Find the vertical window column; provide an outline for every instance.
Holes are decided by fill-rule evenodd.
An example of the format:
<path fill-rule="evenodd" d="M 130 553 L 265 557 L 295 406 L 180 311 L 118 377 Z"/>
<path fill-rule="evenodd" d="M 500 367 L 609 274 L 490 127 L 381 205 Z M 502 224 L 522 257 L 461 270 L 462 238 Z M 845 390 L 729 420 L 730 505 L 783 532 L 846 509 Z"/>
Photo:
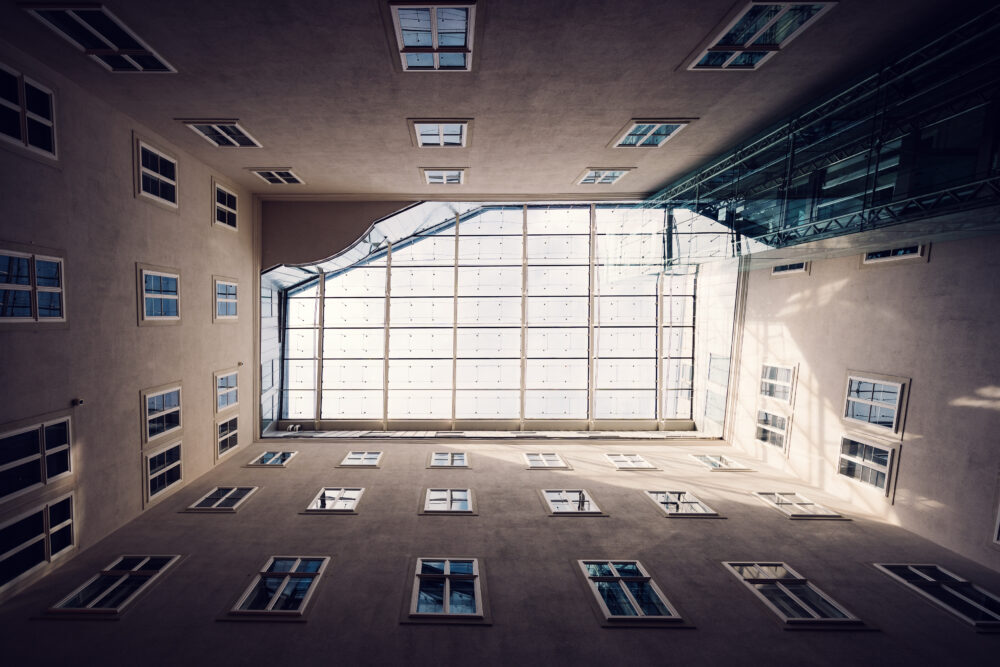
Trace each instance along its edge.
<path fill-rule="evenodd" d="M 319 323 L 319 304 L 320 296 L 319 277 L 288 291 L 286 302 L 286 328 L 284 346 L 284 368 L 282 394 L 282 419 L 311 420 L 316 418 L 316 387 Z"/>

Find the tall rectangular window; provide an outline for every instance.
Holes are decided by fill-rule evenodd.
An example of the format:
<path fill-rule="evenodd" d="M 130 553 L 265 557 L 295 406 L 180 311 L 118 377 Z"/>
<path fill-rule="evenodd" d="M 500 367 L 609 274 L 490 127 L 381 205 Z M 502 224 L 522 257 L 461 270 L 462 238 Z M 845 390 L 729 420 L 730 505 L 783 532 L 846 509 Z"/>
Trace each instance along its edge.
<path fill-rule="evenodd" d="M 230 419 L 218 422 L 216 426 L 217 432 L 217 455 L 220 456 L 226 453 L 238 445 L 238 417 L 232 417 Z"/>
<path fill-rule="evenodd" d="M 233 230 L 237 229 L 237 210 L 238 198 L 236 193 L 218 183 L 213 180 L 215 200 L 213 207 L 214 213 L 214 223 Z"/>
<path fill-rule="evenodd" d="M 792 403 L 794 369 L 790 367 L 771 365 L 764 364 L 762 368 L 760 386 L 760 395 L 771 398 L 784 403 Z"/>
<path fill-rule="evenodd" d="M 644 619 L 667 620 L 680 620 L 679 616 L 669 603 L 640 561 L 579 561 L 580 566 L 606 619 L 627 620 Z"/>
<path fill-rule="evenodd" d="M 482 618 L 484 608 L 480 580 L 478 559 L 418 558 L 414 578 L 414 583 L 410 607 L 410 616 L 472 617 Z"/>
<path fill-rule="evenodd" d="M 238 283 L 234 280 L 215 277 L 214 282 L 215 310 L 215 320 L 236 320 L 238 316 Z"/>
<path fill-rule="evenodd" d="M 725 567 L 787 624 L 860 623 L 857 618 L 784 563 L 746 562 L 725 562 Z"/>
<path fill-rule="evenodd" d="M 986 628 L 1000 628 L 1000 597 L 934 564 L 890 564 L 876 563 L 875 567 L 899 582 L 907 586 L 933 603 L 974 626 Z"/>
<path fill-rule="evenodd" d="M 40 565 L 67 553 L 75 543 L 74 530 L 73 499 L 72 495 L 42 505 L 0 526 L 0 591 L 4 590 L 6 586 L 31 572 Z"/>
<path fill-rule="evenodd" d="M 216 412 L 221 412 L 238 405 L 238 370 L 233 370 L 230 372 L 218 372 L 214 374 L 216 389 Z"/>
<path fill-rule="evenodd" d="M 424 6 L 400 3 L 390 5 L 395 35 L 403 71 L 423 71 L 446 70 L 469 71 L 471 67 L 475 13 L 475 4 L 456 3 Z"/>
<path fill-rule="evenodd" d="M 71 440 L 70 417 L 65 417 L 52 421 L 35 424 L 0 434 L 0 499 L 42 485 L 71 474 Z"/>
<path fill-rule="evenodd" d="M 143 418 L 144 424 L 143 441 L 148 442 L 174 432 L 179 432 L 182 426 L 181 417 L 181 387 L 177 386 L 146 390 L 142 393 L 143 407 Z"/>
<path fill-rule="evenodd" d="M 33 152 L 55 158 L 56 152 L 54 94 L 51 90 L 10 67 L 0 63 L 0 139 L 12 144 L 21 146 Z"/>
<path fill-rule="evenodd" d="M 145 455 L 146 469 L 147 500 L 151 500 L 163 492 L 169 487 L 182 480 L 182 466 L 181 443 L 177 442 L 155 450 Z"/>
<path fill-rule="evenodd" d="M 265 563 L 248 588 L 241 596 L 230 613 L 281 616 L 287 615 L 299 616 L 303 613 L 329 561 L 329 557 L 289 556 L 274 556 Z"/>
<path fill-rule="evenodd" d="M 117 559 L 66 597 L 55 604 L 49 611 L 58 613 L 77 612 L 112 614 L 119 614 L 179 559 L 180 555 L 125 555 Z"/>
<path fill-rule="evenodd" d="M 764 410 L 757 410 L 757 421 L 755 435 L 755 439 L 759 441 L 782 450 L 785 450 L 789 418 Z"/>
<path fill-rule="evenodd" d="M 841 442 L 841 449 L 838 464 L 838 473 L 867 485 L 880 489 L 888 493 L 891 477 L 893 454 L 893 448 L 868 443 L 844 436 Z"/>
<path fill-rule="evenodd" d="M 0 322 L 27 322 L 66 321 L 64 300 L 63 263 L 62 258 L 18 252 L 11 250 L 0 249 Z"/>
<path fill-rule="evenodd" d="M 141 140 L 137 140 L 137 178 L 139 195 L 167 205 L 176 208 L 178 200 L 178 188 L 177 161 L 163 152 L 153 147 Z"/>
<path fill-rule="evenodd" d="M 175 323 L 180 321 L 180 310 L 179 306 L 180 292 L 180 279 L 179 274 L 176 270 L 163 268 L 154 268 L 139 264 L 138 269 L 141 307 L 140 316 L 140 324 L 161 323 Z"/>

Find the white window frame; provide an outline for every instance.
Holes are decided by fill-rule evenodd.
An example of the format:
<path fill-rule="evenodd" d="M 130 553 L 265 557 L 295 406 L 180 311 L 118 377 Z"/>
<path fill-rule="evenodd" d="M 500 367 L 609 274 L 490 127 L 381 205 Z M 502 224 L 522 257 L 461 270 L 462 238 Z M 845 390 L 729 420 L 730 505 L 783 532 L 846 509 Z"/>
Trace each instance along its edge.
<path fill-rule="evenodd" d="M 607 460 L 618 470 L 626 471 L 645 470 L 659 470 L 659 468 L 637 453 L 604 453 Z"/>
<path fill-rule="evenodd" d="M 860 258 L 861 262 L 861 268 L 870 268 L 877 266 L 888 264 L 893 265 L 903 263 L 920 263 L 928 261 L 930 244 L 909 243 L 904 245 L 898 245 L 880 248 L 873 250 L 868 250 L 861 254 Z M 870 254 L 887 251 L 894 251 L 914 247 L 918 248 L 916 252 L 904 255 L 891 255 L 886 257 L 876 258 L 869 258 Z"/>
<path fill-rule="evenodd" d="M 766 406 L 762 406 L 757 409 L 754 438 L 756 442 L 766 445 L 769 449 L 777 449 L 783 453 L 787 454 L 789 447 L 789 435 L 791 427 L 791 416 L 778 411 L 773 410 Z M 783 429 L 773 425 L 762 423 L 761 418 L 761 413 L 785 420 L 785 425 Z M 768 433 L 776 434 L 782 438 L 782 444 L 779 446 L 760 437 L 762 430 Z"/>
<path fill-rule="evenodd" d="M 463 469 L 470 467 L 469 453 L 465 452 L 431 452 L 430 459 L 427 468 L 439 468 L 448 469 L 452 468 Z M 447 462 L 443 463 L 435 463 L 437 457 L 447 457 Z M 456 463 L 457 457 L 462 457 L 462 463 Z"/>
<path fill-rule="evenodd" d="M 183 446 L 181 440 L 176 440 L 150 450 L 143 452 L 143 461 L 144 497 L 147 504 L 165 497 L 183 486 L 184 479 L 183 458 Z M 177 461 L 155 474 L 151 475 L 149 467 L 152 458 L 173 448 L 180 448 L 179 457 Z M 179 469 L 179 478 L 153 494 L 150 490 L 150 484 L 153 479 L 165 474 L 175 468 Z"/>
<path fill-rule="evenodd" d="M 179 207 L 179 163 L 178 159 L 153 146 L 148 142 L 140 138 L 136 138 L 136 193 L 137 197 L 177 210 Z M 174 167 L 174 178 L 171 179 L 147 168 L 142 163 L 142 154 L 143 148 L 155 154 L 160 158 L 172 163 Z M 155 180 L 174 186 L 174 201 L 170 200 L 155 194 L 149 193 L 143 189 L 142 178 L 144 174 Z"/>
<path fill-rule="evenodd" d="M 223 184 L 214 177 L 212 179 L 212 212 L 211 219 L 213 227 L 222 228 L 231 231 L 238 231 L 239 227 L 239 197 L 235 189 Z M 233 213 L 235 224 L 231 225 L 218 220 L 218 213 L 220 210 L 226 213 Z M 228 207 L 228 202 L 224 204 L 218 202 L 218 191 L 234 198 L 236 206 L 232 207 Z"/>
<path fill-rule="evenodd" d="M 610 186 L 618 183 L 631 171 L 636 169 L 636 167 L 588 167 L 575 179 L 575 184 L 589 186 Z M 620 172 L 611 182 L 601 182 L 605 175 L 615 172 Z M 593 173 L 594 182 L 590 183 L 584 183 L 586 179 L 590 178 Z"/>
<path fill-rule="evenodd" d="M 77 549 L 77 542 L 75 518 L 76 511 L 74 493 L 68 493 L 38 505 L 27 511 L 19 513 L 8 520 L 0 524 L 0 531 L 33 515 L 41 513 L 43 522 L 42 532 L 27 539 L 8 551 L 0 554 L 0 562 L 12 557 L 40 541 L 44 543 L 44 555 L 42 560 L 14 577 L 4 584 L 0 585 L 0 593 L 9 590 L 19 582 L 29 577 L 47 564 L 51 563 L 71 553 Z M 53 525 L 50 513 L 50 508 L 68 499 L 70 500 L 70 518 Z M 70 544 L 56 552 L 52 551 L 51 537 L 54 533 L 67 527 L 71 527 L 71 537 Z"/>
<path fill-rule="evenodd" d="M 139 326 L 158 325 L 172 325 L 180 322 L 182 313 L 180 304 L 182 293 L 180 270 L 137 263 L 138 306 Z M 177 309 L 177 315 L 148 315 L 146 309 L 146 301 L 147 295 L 145 285 L 145 279 L 146 275 L 152 275 L 177 279 L 177 295 L 149 293 L 149 298 L 176 301 Z"/>
<path fill-rule="evenodd" d="M 421 514 L 431 514 L 474 515 L 476 511 L 474 497 L 472 490 L 468 488 L 427 488 L 424 495 L 424 500 Z M 432 494 L 440 494 L 444 493 L 445 504 L 445 508 L 441 509 L 432 504 Z M 464 494 L 467 509 L 454 509 L 455 503 L 461 502 L 460 498 L 460 494 Z"/>
<path fill-rule="evenodd" d="M 213 373 L 213 383 L 215 395 L 214 410 L 216 414 L 227 412 L 239 405 L 239 366 L 226 369 L 220 370 Z M 219 386 L 219 380 L 235 375 L 236 381 L 236 386 L 221 388 Z M 235 400 L 220 408 L 219 405 L 219 400 L 222 396 L 233 393 Z"/>
<path fill-rule="evenodd" d="M 0 99 L 0 105 L 18 112 L 20 117 L 20 127 L 22 138 L 18 140 L 0 132 L 0 140 L 14 146 L 28 151 L 33 154 L 56 160 L 58 159 L 58 147 L 55 124 L 57 115 L 55 93 L 53 89 L 40 83 L 36 80 L 7 65 L 0 63 L 0 68 L 18 79 L 19 104 L 16 105 L 4 99 Z M 26 103 L 26 85 L 30 85 L 34 88 L 48 94 L 52 119 L 46 119 L 28 110 Z M 27 121 L 29 119 L 51 128 L 53 150 L 49 151 L 29 143 L 27 128 Z"/>
<path fill-rule="evenodd" d="M 871 432 L 885 435 L 892 434 L 897 438 L 901 438 L 905 416 L 905 408 L 908 401 L 909 379 L 901 377 L 853 370 L 848 370 L 845 386 L 845 397 L 841 413 L 841 419 L 844 423 Z M 888 405 L 884 403 L 859 397 L 850 397 L 850 385 L 852 380 L 866 382 L 874 384 L 895 385 L 898 390 L 897 400 L 894 408 L 894 419 L 891 427 L 860 420 L 849 416 L 849 408 L 851 402 L 891 409 Z"/>
<path fill-rule="evenodd" d="M 422 557 L 416 559 L 413 585 L 409 608 L 409 617 L 414 618 L 463 619 L 484 619 L 485 602 L 483 598 L 483 589 L 481 581 L 481 573 L 478 558 L 462 557 Z M 470 614 L 454 613 L 449 612 L 451 580 L 473 580 L 476 610 Z M 418 611 L 420 584 L 423 578 L 432 579 L 443 579 L 445 583 L 444 587 L 442 612 L 424 612 Z M 421 573 L 421 566 L 424 561 L 439 562 L 445 562 L 444 574 Z M 451 563 L 459 561 L 463 562 L 472 561 L 472 574 L 451 573 Z"/>
<path fill-rule="evenodd" d="M 781 278 L 801 274 L 809 275 L 811 272 L 811 261 L 793 261 L 771 267 L 770 274 L 772 278 Z M 786 268 L 795 266 L 797 268 Z M 803 265 L 798 268 L 799 264 Z"/>
<path fill-rule="evenodd" d="M 189 128 L 213 147 L 228 148 L 262 148 L 261 144 L 248 132 L 239 124 L 237 119 L 178 119 Z M 245 146 L 234 143 L 222 144 L 218 143 L 198 128 L 199 125 L 207 125 L 211 126 L 220 134 L 233 141 L 229 134 L 221 129 L 222 126 L 231 127 L 235 128 L 253 144 L 249 146 Z"/>
<path fill-rule="evenodd" d="M 187 511 L 199 513 L 231 513 L 235 512 L 255 494 L 259 487 L 253 486 L 235 486 L 230 486 L 216 487 L 188 506 Z M 240 491 L 245 489 L 248 491 L 238 499 L 236 503 L 230 506 L 221 507 L 220 504 L 234 496 Z M 207 500 L 214 494 L 219 492 L 226 492 L 215 503 L 209 506 L 199 507 L 202 502 Z"/>
<path fill-rule="evenodd" d="M 722 563 L 737 579 L 780 618 L 788 625 L 809 625 L 816 624 L 823 625 L 860 624 L 861 620 L 791 568 L 786 563 L 778 561 L 731 561 Z M 757 588 L 759 584 L 774 584 L 787 596 L 812 616 L 809 618 L 789 617 L 762 594 Z M 784 585 L 788 583 L 805 586 L 845 616 L 844 618 L 823 617 L 813 612 L 807 604 Z M 739 572 L 735 566 L 749 566 L 756 568 L 761 575 L 768 574 L 757 566 L 783 567 L 793 578 L 778 579 L 765 576 L 757 577 L 747 577 Z"/>
<path fill-rule="evenodd" d="M 73 429 L 71 417 L 66 415 L 0 432 L 0 439 L 4 439 L 33 431 L 37 432 L 39 446 L 37 451 L 25 457 L 0 465 L 0 472 L 19 467 L 34 461 L 38 461 L 40 473 L 40 482 L 16 490 L 4 496 L 0 496 L 0 502 L 5 502 L 45 486 L 58 480 L 73 476 L 74 472 L 73 459 Z M 67 429 L 67 443 L 56 447 L 51 450 L 47 449 L 45 438 L 45 428 L 61 423 L 66 421 Z M 48 474 L 47 457 L 63 451 L 67 451 L 68 469 L 50 477 Z"/>
<path fill-rule="evenodd" d="M 680 133 L 691 121 L 691 119 L 631 119 L 628 123 L 615 137 L 608 147 L 621 148 L 659 148 L 663 146 Z M 644 144 L 641 142 L 646 140 L 660 125 L 675 125 L 680 126 L 666 137 L 663 141 L 656 145 Z M 623 145 L 622 143 L 628 135 L 630 135 L 635 128 L 644 125 L 653 125 L 654 127 L 644 135 L 642 140 L 633 145 Z"/>
<path fill-rule="evenodd" d="M 218 322 L 234 322 L 238 320 L 239 316 L 239 282 L 237 279 L 218 276 L 213 276 L 213 321 Z M 220 286 L 233 287 L 236 291 L 236 296 L 231 298 L 229 297 L 220 298 L 218 292 Z M 232 303 L 236 308 L 236 314 L 231 315 L 227 314 L 223 315 L 219 315 L 219 308 L 220 304 L 227 304 Z"/>
<path fill-rule="evenodd" d="M 297 451 L 270 450 L 261 453 L 253 458 L 250 462 L 246 464 L 246 467 L 277 468 L 286 468 L 291 460 L 297 455 Z M 271 461 L 275 456 L 285 454 L 289 455 L 283 463 L 261 463 L 260 461 L 269 454 L 273 455 Z"/>
<path fill-rule="evenodd" d="M 169 437 L 175 436 L 183 431 L 183 390 L 180 382 L 176 382 L 158 386 L 141 391 L 142 437 L 142 442 L 146 444 L 153 443 Z M 173 392 L 178 391 L 178 406 L 166 409 L 153 415 L 149 415 L 147 400 Z M 149 424 L 151 419 L 174 412 L 178 413 L 178 425 L 151 436 L 149 432 Z"/>
<path fill-rule="evenodd" d="M 758 377 L 758 394 L 766 401 L 773 402 L 790 406 L 794 404 L 797 375 L 797 367 L 792 365 L 786 365 L 766 362 L 761 365 L 761 371 Z M 765 384 L 777 386 L 788 387 L 788 398 L 785 399 L 763 393 L 763 386 Z M 772 368 L 780 370 L 787 370 L 790 374 L 790 380 L 786 382 L 781 380 L 765 378 L 765 373 L 767 368 Z"/>
<path fill-rule="evenodd" d="M 551 516 L 600 516 L 604 514 L 592 497 L 589 492 L 583 489 L 543 489 L 542 495 Z M 550 493 L 554 493 L 563 494 L 565 502 L 569 503 L 570 507 L 575 502 L 579 505 L 583 503 L 589 504 L 589 509 L 557 509 L 553 501 L 549 496 Z M 564 495 L 570 493 L 581 494 L 576 500 L 572 500 Z"/>
<path fill-rule="evenodd" d="M 300 177 L 289 167 L 251 167 L 247 169 L 269 185 L 301 185 L 306 182 Z M 280 181 L 279 183 L 274 183 L 267 178 L 264 174 L 269 174 Z M 290 174 L 290 178 L 295 179 L 290 181 L 288 177 L 281 176 L 278 172 Z"/>
<path fill-rule="evenodd" d="M 752 469 L 737 461 L 725 455 L 717 454 L 690 454 L 691 457 L 707 468 L 712 472 L 752 472 Z M 715 459 L 720 465 L 714 466 L 704 459 Z"/>
<path fill-rule="evenodd" d="M 65 263 L 63 257 L 18 251 L 0 247 L 0 255 L 28 259 L 29 267 L 29 284 L 25 285 L 9 283 L 0 283 L 0 290 L 17 291 L 24 291 L 30 294 L 30 303 L 31 315 L 27 317 L 0 317 L 0 325 L 7 323 L 30 323 L 67 322 Z M 37 281 L 37 264 L 38 260 L 58 264 L 60 286 L 56 287 L 48 286 L 38 286 Z M 60 295 L 61 317 L 41 317 L 38 299 L 38 293 L 56 293 Z"/>
<path fill-rule="evenodd" d="M 408 120 L 411 137 L 414 146 L 418 148 L 464 148 L 470 146 L 471 135 L 472 119 L 424 119 L 412 118 Z M 421 143 L 420 135 L 417 129 L 417 125 L 438 125 L 438 136 L 440 143 L 436 144 L 425 144 Z M 443 130 L 443 125 L 459 125 L 462 127 L 461 144 L 444 144 Z"/>
<path fill-rule="evenodd" d="M 215 453 L 217 460 L 233 451 L 239 447 L 239 418 L 238 414 L 231 414 L 220 417 L 215 423 L 216 448 Z M 228 424 L 231 422 L 236 422 L 234 430 L 229 430 L 226 434 L 219 434 L 220 427 L 224 424 Z M 224 450 L 221 449 L 223 443 L 231 440 L 235 440 L 235 444 L 231 444 Z"/>
<path fill-rule="evenodd" d="M 819 519 L 844 519 L 842 515 L 818 503 L 813 502 L 801 494 L 793 491 L 781 492 L 774 491 L 758 492 L 750 492 L 765 504 L 777 510 L 791 519 L 804 519 L 808 520 Z M 808 508 L 817 508 L 816 512 Z"/>
<path fill-rule="evenodd" d="M 667 518 L 715 518 L 719 516 L 717 512 L 689 491 L 661 491 L 645 490 L 645 494 L 661 511 Z M 690 512 L 681 510 L 682 504 L 696 504 L 704 508 L 705 512 Z M 664 501 L 667 496 L 673 496 L 674 500 L 671 504 L 676 505 L 677 511 L 670 511 Z"/>
<path fill-rule="evenodd" d="M 553 452 L 526 452 L 522 453 L 528 470 L 567 470 L 571 468 L 559 453 Z M 551 464 L 546 457 L 555 457 L 556 462 Z M 532 460 L 532 456 L 538 457 L 537 461 L 537 465 Z"/>
<path fill-rule="evenodd" d="M 269 558 L 254 577 L 250 584 L 239 597 L 229 613 L 235 615 L 244 616 L 301 616 L 305 612 L 331 558 L 323 556 L 293 556 L 277 555 Z M 283 581 L 276 589 L 269 602 L 266 609 L 240 609 L 241 605 L 251 596 L 262 577 L 269 576 L 283 576 Z M 282 591 L 295 579 L 308 578 L 312 578 L 311 582 L 299 608 L 292 610 L 277 610 L 272 607 L 279 598 Z M 297 560 L 290 571 L 273 573 L 268 572 L 268 569 L 276 559 L 293 559 Z M 304 560 L 321 560 L 317 572 L 293 572 Z"/>
<path fill-rule="evenodd" d="M 616 621 L 641 622 L 660 621 L 680 622 L 684 620 L 661 590 L 647 570 L 640 561 L 632 559 L 589 559 L 577 561 L 580 570 L 587 581 L 591 592 L 606 621 Z M 665 615 L 647 615 L 625 583 L 627 581 L 647 582 L 669 614 Z M 597 582 L 607 582 L 616 583 L 624 594 L 628 603 L 637 615 L 624 615 L 612 614 L 597 586 Z M 586 568 L 588 564 L 607 565 L 615 575 L 591 575 Z M 622 575 L 614 564 L 633 564 L 641 572 L 641 576 Z"/>
<path fill-rule="evenodd" d="M 390 2 L 390 10 L 396 47 L 399 53 L 402 72 L 454 72 L 471 71 L 473 63 L 476 9 L 475 2 L 432 3 L 422 4 L 406 2 Z M 431 10 L 432 43 L 430 47 L 404 47 L 398 13 L 399 8 L 426 8 Z M 438 46 L 436 11 L 440 8 L 468 8 L 467 21 L 467 43 L 465 47 L 442 47 Z M 409 68 L 406 61 L 406 53 L 422 52 L 433 54 L 434 62 L 434 68 Z M 439 54 L 449 52 L 460 52 L 465 54 L 465 68 L 457 68 L 453 67 L 441 68 L 439 62 Z"/>
<path fill-rule="evenodd" d="M 323 487 L 310 502 L 303 512 L 306 514 L 356 514 L 358 505 L 363 497 L 365 491 L 365 487 Z M 331 507 L 329 508 L 323 508 L 317 507 L 321 498 L 332 492 L 336 494 L 333 502 L 340 503 L 344 503 L 351 502 L 350 507 L 342 508 Z M 350 492 L 356 492 L 355 497 L 345 499 L 344 495 Z"/>
<path fill-rule="evenodd" d="M 874 563 L 875 567 L 896 581 L 911 589 L 937 606 L 966 622 L 978 628 L 995 629 L 1000 627 L 1000 614 L 994 611 L 987 610 L 982 606 L 959 592 L 961 589 L 970 588 L 974 589 L 985 596 L 991 598 L 1000 606 L 1000 597 L 938 565 L 933 563 Z M 997 621 L 976 621 L 926 591 L 931 588 L 942 588 L 947 590 L 969 604 L 980 609 L 989 614 L 997 617 Z M 920 571 L 912 569 L 918 567 L 933 567 L 956 580 L 952 583 L 956 588 L 928 577 Z M 890 567 L 907 567 L 926 580 L 916 584 L 901 577 L 888 569 Z"/>
<path fill-rule="evenodd" d="M 878 492 L 887 497 L 890 495 L 894 480 L 897 446 L 880 442 L 870 437 L 850 433 L 846 433 L 841 437 L 840 448 L 836 465 L 836 471 L 838 475 L 850 481 L 854 484 Z M 885 466 L 843 453 L 843 448 L 848 440 L 858 444 L 882 450 L 888 452 L 888 464 Z M 856 477 L 852 477 L 840 472 L 841 462 L 845 460 L 851 462 L 859 466 L 883 473 L 886 481 L 884 488 L 880 488 L 876 485 Z"/>
<path fill-rule="evenodd" d="M 425 185 L 444 186 L 453 186 L 466 184 L 467 180 L 466 175 L 469 168 L 463 167 L 419 167 L 422 180 Z M 449 174 L 453 172 L 457 173 L 459 178 L 458 183 L 448 181 Z M 442 181 L 438 182 L 432 182 L 432 173 L 438 173 L 439 171 L 442 175 Z"/>
<path fill-rule="evenodd" d="M 112 615 L 121 613 L 166 572 L 174 566 L 180 558 L 180 555 L 159 554 L 151 555 L 125 554 L 116 558 L 103 569 L 50 608 L 48 612 L 58 614 L 99 614 Z M 92 607 L 108 594 L 126 581 L 131 574 L 146 573 L 152 575 L 137 588 L 116 607 L 110 608 L 98 608 Z M 100 594 L 86 607 L 65 608 L 60 606 L 66 603 L 104 575 L 118 575 L 120 578 Z M 112 568 L 124 558 L 139 558 L 144 559 L 134 568 L 129 570 Z M 147 564 L 152 558 L 166 558 L 170 560 L 157 570 L 142 570 L 141 566 Z"/>
<path fill-rule="evenodd" d="M 693 71 L 755 71 L 777 54 L 834 6 L 838 2 L 788 2 L 779 0 L 774 2 L 768 1 L 758 1 L 750 2 L 740 10 L 738 14 L 721 29 L 717 31 L 707 44 L 689 63 L 686 69 Z M 824 5 L 817 13 L 806 21 L 793 32 L 779 45 L 753 47 L 753 42 L 784 14 L 788 7 L 799 5 L 811 5 Z M 720 42 L 754 5 L 783 5 L 787 8 L 774 17 L 740 46 L 736 45 L 719 46 Z M 697 67 L 698 63 L 711 51 L 726 52 L 734 52 L 722 65 L 715 67 Z M 727 67 L 731 62 L 745 52 L 765 52 L 769 52 L 751 67 Z"/>
<path fill-rule="evenodd" d="M 378 468 L 380 467 L 384 452 L 382 451 L 364 451 L 359 450 L 355 451 L 349 451 L 341 462 L 337 467 L 364 468 Z M 374 464 L 368 463 L 364 463 L 365 458 L 369 458 L 371 454 L 377 454 L 376 460 Z M 351 462 L 351 457 L 357 454 L 361 455 L 359 463 Z"/>

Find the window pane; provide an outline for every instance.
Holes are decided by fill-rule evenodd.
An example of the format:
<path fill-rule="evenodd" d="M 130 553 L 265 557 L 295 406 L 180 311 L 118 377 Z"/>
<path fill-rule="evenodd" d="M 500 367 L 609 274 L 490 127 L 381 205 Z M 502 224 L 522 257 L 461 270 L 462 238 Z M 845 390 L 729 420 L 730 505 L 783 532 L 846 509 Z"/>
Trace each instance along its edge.
<path fill-rule="evenodd" d="M 284 577 L 278 576 L 262 576 L 249 594 L 240 606 L 239 610 L 265 610 L 284 580 Z"/>
<path fill-rule="evenodd" d="M 474 581 L 470 580 L 458 580 L 452 579 L 450 585 L 449 613 L 456 614 L 476 614 L 476 602 Z"/>
<path fill-rule="evenodd" d="M 802 603 L 814 612 L 819 618 L 848 618 L 845 614 L 816 592 L 817 591 L 807 584 L 786 584 L 786 588 Z"/>
<path fill-rule="evenodd" d="M 785 616 L 791 618 L 811 618 L 811 615 L 799 604 L 785 592 L 779 588 L 776 584 L 755 584 L 754 587 Z"/>
<path fill-rule="evenodd" d="M 419 613 L 444 613 L 444 594 L 445 580 L 436 578 L 422 578 L 419 583 L 417 606 L 416 611 Z"/>
<path fill-rule="evenodd" d="M 625 584 L 638 604 L 643 614 L 647 616 L 668 616 L 672 615 L 662 602 L 648 581 L 626 581 Z"/>
<path fill-rule="evenodd" d="M 632 605 L 618 581 L 596 581 L 595 584 L 599 593 L 612 616 L 636 616 L 637 612 Z"/>

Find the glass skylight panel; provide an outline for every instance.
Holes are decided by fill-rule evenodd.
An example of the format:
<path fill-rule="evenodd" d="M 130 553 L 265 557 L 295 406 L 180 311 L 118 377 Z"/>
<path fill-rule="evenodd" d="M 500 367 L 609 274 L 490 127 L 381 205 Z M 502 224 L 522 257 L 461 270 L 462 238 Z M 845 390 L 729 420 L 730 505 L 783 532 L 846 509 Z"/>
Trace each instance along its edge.
<path fill-rule="evenodd" d="M 177 71 L 144 42 L 105 7 L 97 5 L 60 7 L 56 5 L 40 3 L 24 5 L 23 8 L 65 39 L 110 71 L 118 73 L 172 73 Z"/>
<path fill-rule="evenodd" d="M 580 179 L 578 184 L 587 184 L 610 185 L 615 183 L 623 177 L 629 170 L 627 169 L 619 169 L 607 168 L 605 169 L 588 169 Z"/>
<path fill-rule="evenodd" d="M 468 70 L 471 64 L 472 38 L 475 10 L 475 5 L 414 6 L 410 5 L 392 5 L 391 10 L 402 64 L 404 71 L 435 70 Z"/>
<path fill-rule="evenodd" d="M 305 184 L 302 180 L 289 169 L 251 169 L 252 172 L 269 184 Z"/>
<path fill-rule="evenodd" d="M 234 120 L 228 121 L 204 121 L 184 120 L 185 124 L 211 144 L 217 147 L 262 147 L 259 143 Z"/>
<path fill-rule="evenodd" d="M 699 70 L 738 70 L 755 69 L 784 47 L 795 37 L 836 3 L 827 2 L 815 3 L 783 2 L 752 2 L 692 64 L 688 69 Z"/>
<path fill-rule="evenodd" d="M 636 121 L 632 126 L 615 144 L 619 147 L 659 147 L 684 127 L 685 123 L 655 122 L 656 121 L 644 122 Z"/>

